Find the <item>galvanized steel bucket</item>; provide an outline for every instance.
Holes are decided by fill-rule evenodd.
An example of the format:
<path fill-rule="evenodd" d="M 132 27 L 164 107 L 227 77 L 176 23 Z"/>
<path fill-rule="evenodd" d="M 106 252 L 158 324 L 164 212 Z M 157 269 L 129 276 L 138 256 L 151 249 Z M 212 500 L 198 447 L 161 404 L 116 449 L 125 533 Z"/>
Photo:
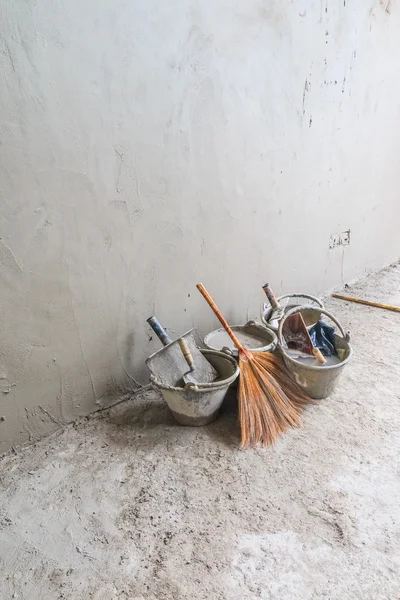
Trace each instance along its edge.
<path fill-rule="evenodd" d="M 257 347 L 252 347 L 248 344 L 244 343 L 244 347 L 253 352 L 273 352 L 277 345 L 277 337 L 275 332 L 261 324 L 252 320 L 242 326 L 234 326 L 230 329 L 239 337 L 239 341 L 242 341 L 241 336 L 250 335 L 259 340 Z M 215 350 L 224 352 L 236 358 L 238 357 L 238 351 L 223 328 L 221 328 L 211 332 L 205 336 L 204 341 L 205 347 L 211 350 Z M 217 341 L 221 334 L 225 334 L 226 342 L 229 346 L 222 345 Z"/>
<path fill-rule="evenodd" d="M 153 386 L 159 390 L 177 422 L 183 425 L 194 426 L 200 426 L 208 424 L 217 418 L 221 406 L 230 386 L 239 377 L 239 368 L 236 360 L 225 353 L 201 349 L 202 353 L 218 372 L 219 376 L 217 380 L 211 383 L 188 384 L 183 387 L 177 387 L 159 382 L 154 376 L 150 377 Z"/>
<path fill-rule="evenodd" d="M 308 294 L 298 293 L 289 293 L 291 294 L 286 294 L 277 298 L 278 304 L 284 300 L 289 298 L 289 303 L 285 309 L 285 313 L 297 306 L 297 299 L 308 300 L 307 304 L 302 306 L 309 306 L 314 309 L 317 307 L 324 308 L 322 301 L 318 298 Z M 278 326 L 271 324 L 269 320 L 273 312 L 272 308 L 268 303 L 264 303 L 262 308 L 261 319 L 264 325 L 278 334 Z M 313 326 L 320 318 L 320 312 L 311 312 L 307 310 L 303 312 L 303 318 L 307 326 Z M 290 302 L 291 298 L 294 302 Z"/>
<path fill-rule="evenodd" d="M 350 338 L 350 333 L 346 334 L 338 320 L 330 313 L 324 309 L 309 305 L 296 307 L 288 311 L 280 321 L 278 333 L 278 344 L 284 361 L 289 373 L 298 386 L 311 398 L 320 399 L 328 397 L 334 390 L 337 384 L 338 380 L 346 365 L 350 361 L 352 354 L 352 349 L 349 342 Z M 300 362 L 288 355 L 286 350 L 283 346 L 282 328 L 284 323 L 288 317 L 298 312 L 304 312 L 313 313 L 315 318 L 318 314 L 317 322 L 320 318 L 321 314 L 325 315 L 334 322 L 338 328 L 341 335 L 334 334 L 335 348 L 345 350 L 345 358 L 338 364 L 323 366 L 310 366 Z"/>

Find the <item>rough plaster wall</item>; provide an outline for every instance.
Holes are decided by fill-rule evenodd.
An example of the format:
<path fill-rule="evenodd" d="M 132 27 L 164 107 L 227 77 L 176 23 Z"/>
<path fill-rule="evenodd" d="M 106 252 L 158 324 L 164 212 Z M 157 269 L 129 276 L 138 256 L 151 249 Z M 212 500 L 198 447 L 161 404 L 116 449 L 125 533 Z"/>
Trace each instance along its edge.
<path fill-rule="evenodd" d="M 399 255 L 399 129 L 400 81 L 398 76 L 400 11 L 397 1 L 361 0 L 324 1 L 222 0 L 135 0 L 40 1 L 2 0 L 0 11 L 1 108 L 0 251 L 2 325 L 0 355 L 0 451 L 36 438 L 79 416 L 111 403 L 120 393 L 136 387 L 130 376 L 144 380 L 143 359 L 160 346 L 150 339 L 145 319 L 153 312 L 177 334 L 196 324 L 203 332 L 217 324 L 193 286 L 202 279 L 233 323 L 258 315 L 263 298 L 260 286 L 267 277 L 278 291 L 301 290 L 320 292 L 392 260 Z M 351 247 L 328 250 L 329 236 L 351 227 Z"/>

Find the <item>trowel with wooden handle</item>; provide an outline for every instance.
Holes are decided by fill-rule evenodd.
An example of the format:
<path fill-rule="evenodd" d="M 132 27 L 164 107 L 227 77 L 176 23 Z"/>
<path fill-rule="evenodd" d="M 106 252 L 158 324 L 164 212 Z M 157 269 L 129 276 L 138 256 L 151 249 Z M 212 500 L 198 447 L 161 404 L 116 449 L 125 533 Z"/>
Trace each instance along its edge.
<path fill-rule="evenodd" d="M 182 378 L 185 385 L 195 385 L 203 383 L 211 383 L 218 377 L 218 373 L 198 349 L 192 334 L 193 329 L 186 333 L 175 341 L 171 340 L 156 318 L 157 317 L 153 316 L 146 320 L 165 347 L 147 359 L 146 364 L 156 378 L 163 383 L 170 385 L 176 385 Z M 186 370 L 189 365 L 189 371 Z"/>
<path fill-rule="evenodd" d="M 268 322 L 276 321 L 280 321 L 283 316 L 285 311 L 285 307 L 289 299 L 285 299 L 284 303 L 280 304 L 276 298 L 269 283 L 267 283 L 262 286 L 265 293 L 268 299 L 272 309 L 271 315 Z"/>
<path fill-rule="evenodd" d="M 294 349 L 315 357 L 320 365 L 324 365 L 327 361 L 318 348 L 314 347 L 308 331 L 302 316 L 299 312 L 288 317 L 287 318 L 283 325 L 282 335 L 289 349 Z"/>

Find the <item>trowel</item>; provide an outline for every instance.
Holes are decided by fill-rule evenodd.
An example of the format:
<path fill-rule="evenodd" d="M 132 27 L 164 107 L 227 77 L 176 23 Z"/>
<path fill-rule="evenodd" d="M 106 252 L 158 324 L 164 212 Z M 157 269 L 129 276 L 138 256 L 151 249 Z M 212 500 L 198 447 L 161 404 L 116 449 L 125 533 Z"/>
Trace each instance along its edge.
<path fill-rule="evenodd" d="M 285 306 L 281 306 L 275 296 L 269 283 L 267 283 L 262 286 L 265 293 L 270 303 L 272 309 L 272 313 L 270 319 L 271 320 L 280 320 L 284 314 Z"/>
<path fill-rule="evenodd" d="M 278 327 L 280 321 L 284 315 L 286 306 L 288 302 L 288 297 L 279 303 L 275 296 L 269 283 L 267 283 L 262 286 L 271 306 L 272 311 L 271 315 L 267 321 L 274 327 Z M 266 307 L 266 305 L 263 306 Z"/>
<path fill-rule="evenodd" d="M 211 383 L 218 377 L 218 373 L 211 364 L 203 355 L 197 347 L 192 333 L 193 329 L 187 332 L 175 341 L 171 340 L 154 315 L 146 320 L 165 347 L 149 357 L 146 361 L 148 367 L 156 378 L 162 383 L 175 386 L 182 380 L 185 385 L 195 385 L 203 383 Z"/>
<path fill-rule="evenodd" d="M 282 334 L 289 349 L 293 349 L 315 357 L 320 365 L 323 365 L 327 363 L 327 359 L 323 355 L 319 349 L 313 345 L 311 338 L 303 319 L 302 315 L 299 312 L 288 316 L 283 324 Z"/>

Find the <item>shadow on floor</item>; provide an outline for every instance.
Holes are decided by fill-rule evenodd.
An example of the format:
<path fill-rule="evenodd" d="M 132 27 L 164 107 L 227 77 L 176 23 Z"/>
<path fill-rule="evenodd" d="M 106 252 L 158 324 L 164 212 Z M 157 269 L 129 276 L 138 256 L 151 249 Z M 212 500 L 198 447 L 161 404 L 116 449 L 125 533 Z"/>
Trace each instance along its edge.
<path fill-rule="evenodd" d="M 129 400 L 109 409 L 102 417 L 102 421 L 114 426 L 107 431 L 107 435 L 113 443 L 124 446 L 131 443 L 135 437 L 146 437 L 146 445 L 153 446 L 159 443 L 160 436 L 167 436 L 188 430 L 201 432 L 205 436 L 212 438 L 217 442 L 229 447 L 237 447 L 240 443 L 240 428 L 238 423 L 237 400 L 237 389 L 232 389 L 227 395 L 216 420 L 208 425 L 198 428 L 186 427 L 177 423 L 162 397 L 152 390 L 135 396 Z"/>
<path fill-rule="evenodd" d="M 236 388 L 230 389 L 221 408 L 218 418 L 212 423 L 211 423 L 205 428 L 210 437 L 230 448 L 237 448 L 240 443 L 240 428 L 238 420 L 237 390 Z"/>

